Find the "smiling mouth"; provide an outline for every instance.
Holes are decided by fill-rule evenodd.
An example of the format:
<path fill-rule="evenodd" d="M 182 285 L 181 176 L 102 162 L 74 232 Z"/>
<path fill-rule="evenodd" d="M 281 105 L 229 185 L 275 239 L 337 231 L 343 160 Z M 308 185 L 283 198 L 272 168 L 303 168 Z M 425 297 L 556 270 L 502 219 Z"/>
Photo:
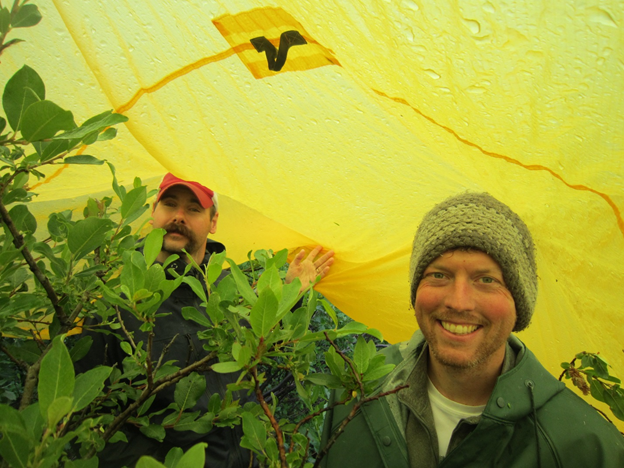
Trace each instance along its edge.
<path fill-rule="evenodd" d="M 480 327 L 477 325 L 460 325 L 444 321 L 440 321 L 441 326 L 446 330 L 453 334 L 458 335 L 466 335 L 475 331 Z"/>

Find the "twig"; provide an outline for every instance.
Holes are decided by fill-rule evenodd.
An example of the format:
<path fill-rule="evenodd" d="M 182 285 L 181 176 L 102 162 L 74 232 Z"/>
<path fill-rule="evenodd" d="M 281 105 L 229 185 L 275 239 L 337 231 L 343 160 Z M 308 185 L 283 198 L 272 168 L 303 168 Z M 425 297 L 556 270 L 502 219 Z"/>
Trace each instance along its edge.
<path fill-rule="evenodd" d="M 5 353 L 10 360 L 19 367 L 27 371 L 29 367 L 27 363 L 14 357 L 10 352 L 5 346 L 0 344 L 0 350 Z"/>
<path fill-rule="evenodd" d="M 331 436 L 326 445 L 320 453 L 314 464 L 314 468 L 318 468 L 322 459 L 328 452 L 331 447 L 342 433 L 347 425 L 356 415 L 361 406 L 366 403 L 389 395 L 397 392 L 410 386 L 406 384 L 389 391 L 363 399 L 359 402 L 355 403 L 349 415 L 344 419 L 336 432 Z"/>
<path fill-rule="evenodd" d="M 336 406 L 345 405 L 349 398 L 348 395 L 343 401 L 337 402 L 330 406 L 325 407 L 307 416 L 297 423 L 294 429 L 292 435 L 296 434 L 301 426 L 310 420 L 324 412 L 334 409 Z M 293 451 L 293 447 L 291 444 L 290 451 L 291 452 Z"/>
<path fill-rule="evenodd" d="M 160 369 L 164 357 L 172 345 L 179 335 L 180 334 L 176 334 L 171 340 L 163 349 L 160 356 L 156 366 L 155 371 L 156 372 Z"/>
<path fill-rule="evenodd" d="M 283 435 L 278 423 L 265 400 L 259 385 L 257 374 L 257 366 L 254 366 L 250 371 L 254 380 L 256 396 L 265 414 L 268 418 L 276 434 L 277 444 L 282 468 L 288 468 L 288 467 L 284 445 Z"/>
<path fill-rule="evenodd" d="M 121 326 L 122 330 L 128 339 L 133 349 L 136 350 L 136 345 L 131 334 L 130 334 L 126 328 L 124 323 L 119 309 L 118 306 L 115 306 L 115 311 L 116 309 L 117 316 L 119 323 Z"/>

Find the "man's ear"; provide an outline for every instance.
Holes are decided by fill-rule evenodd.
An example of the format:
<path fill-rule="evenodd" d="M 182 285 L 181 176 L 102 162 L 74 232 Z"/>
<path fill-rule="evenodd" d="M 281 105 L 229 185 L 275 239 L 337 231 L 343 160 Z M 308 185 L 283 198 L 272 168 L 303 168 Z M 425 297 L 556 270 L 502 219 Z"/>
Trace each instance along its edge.
<path fill-rule="evenodd" d="M 211 227 L 209 233 L 211 234 L 215 234 L 217 229 L 217 223 L 219 215 L 219 212 L 218 212 L 212 217 L 211 222 Z"/>

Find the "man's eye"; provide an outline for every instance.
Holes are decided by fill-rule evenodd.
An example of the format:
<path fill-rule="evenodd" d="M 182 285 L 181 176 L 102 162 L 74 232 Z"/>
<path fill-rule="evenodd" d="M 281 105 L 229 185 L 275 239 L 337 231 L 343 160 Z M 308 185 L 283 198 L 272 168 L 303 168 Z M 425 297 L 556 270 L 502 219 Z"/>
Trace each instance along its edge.
<path fill-rule="evenodd" d="M 482 277 L 481 280 L 483 283 L 490 284 L 495 282 L 494 278 L 488 277 Z"/>
<path fill-rule="evenodd" d="M 433 278 L 439 279 L 443 279 L 444 278 L 444 274 L 439 272 L 434 272 L 431 274 Z"/>

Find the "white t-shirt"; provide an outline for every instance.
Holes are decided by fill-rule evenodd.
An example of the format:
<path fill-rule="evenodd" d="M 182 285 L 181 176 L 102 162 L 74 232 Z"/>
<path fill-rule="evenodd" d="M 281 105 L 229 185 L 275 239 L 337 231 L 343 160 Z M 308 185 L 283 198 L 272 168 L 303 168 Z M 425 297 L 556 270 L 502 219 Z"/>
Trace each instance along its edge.
<path fill-rule="evenodd" d="M 446 456 L 452 434 L 459 421 L 467 418 L 481 415 L 486 405 L 476 406 L 469 406 L 458 403 L 447 398 L 440 393 L 430 380 L 428 380 L 428 394 L 433 414 L 439 445 L 439 453 L 440 457 Z"/>

